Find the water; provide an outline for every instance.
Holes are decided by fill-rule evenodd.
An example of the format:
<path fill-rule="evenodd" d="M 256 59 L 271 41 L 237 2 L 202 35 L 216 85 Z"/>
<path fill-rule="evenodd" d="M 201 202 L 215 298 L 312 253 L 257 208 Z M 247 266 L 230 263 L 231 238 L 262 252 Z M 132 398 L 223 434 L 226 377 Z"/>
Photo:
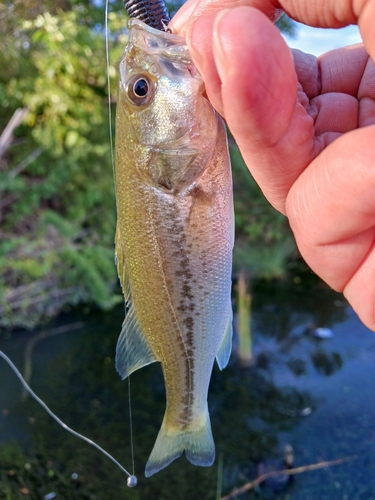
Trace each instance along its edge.
<path fill-rule="evenodd" d="M 0 498 L 43 498 L 54 493 L 56 498 L 67 499 L 219 499 L 217 492 L 218 464 L 223 464 L 219 490 L 223 495 L 255 478 L 259 467 L 275 464 L 282 466 L 283 448 L 287 443 L 293 446 L 295 458 L 294 467 L 354 455 L 358 458 L 343 464 L 297 475 L 278 493 L 266 484 L 240 498 L 325 499 L 375 499 L 375 335 L 361 324 L 356 316 L 340 297 L 318 282 L 311 283 L 311 276 L 303 275 L 286 282 L 258 284 L 254 292 L 253 328 L 255 365 L 248 371 L 238 369 L 234 356 L 227 370 L 220 372 L 215 368 L 210 388 L 209 403 L 218 459 L 211 468 L 197 468 L 180 458 L 163 471 L 149 479 L 144 479 L 143 470 L 160 426 L 165 406 L 164 385 L 159 365 L 153 364 L 136 373 L 131 377 L 136 473 L 140 482 L 135 490 L 127 488 L 125 475 L 96 450 L 65 432 L 31 399 L 22 400 L 22 386 L 2 360 L 0 366 Z M 43 330 L 83 321 L 82 328 L 41 338 L 34 346 L 31 356 L 32 364 L 31 387 L 65 423 L 100 444 L 127 468 L 131 468 L 127 383 L 120 380 L 114 368 L 114 354 L 123 314 L 122 307 L 112 312 L 86 315 L 64 316 Z M 23 372 L 25 348 L 39 334 L 39 330 L 31 333 L 20 332 L 7 339 L 0 340 L 0 347 Z M 316 327 L 330 328 L 333 338 L 318 339 L 313 334 Z"/>

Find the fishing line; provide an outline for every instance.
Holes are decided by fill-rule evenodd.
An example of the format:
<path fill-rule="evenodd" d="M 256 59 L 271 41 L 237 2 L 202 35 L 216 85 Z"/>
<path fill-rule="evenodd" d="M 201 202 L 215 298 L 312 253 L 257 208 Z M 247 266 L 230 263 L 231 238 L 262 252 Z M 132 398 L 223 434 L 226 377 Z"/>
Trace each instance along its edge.
<path fill-rule="evenodd" d="M 109 39 L 108 16 L 109 0 L 106 0 L 105 7 L 105 41 L 106 63 L 107 82 L 108 102 L 108 108 L 109 130 L 111 160 L 113 175 L 114 186 L 116 190 L 115 170 L 114 153 L 113 143 L 112 122 L 111 97 L 110 67 L 109 50 Z M 117 207 L 117 198 L 116 200 L 116 209 Z"/>
<path fill-rule="evenodd" d="M 118 461 L 96 443 L 90 439 L 77 432 L 70 428 L 55 415 L 49 408 L 34 392 L 28 385 L 19 371 L 10 359 L 0 350 L 0 357 L 2 357 L 17 376 L 21 382 L 23 386 L 28 392 L 47 412 L 50 416 L 66 430 L 75 436 L 81 439 L 90 444 L 102 453 L 114 463 L 128 476 L 127 483 L 128 487 L 133 487 L 137 485 L 137 479 L 134 475 L 129 473 Z"/>
<path fill-rule="evenodd" d="M 109 4 L 109 0 L 106 0 L 105 5 L 105 41 L 106 63 L 107 82 L 108 100 L 109 137 L 110 139 L 111 161 L 113 174 L 113 179 L 115 191 L 116 193 L 116 185 L 115 166 L 113 142 L 112 123 L 111 96 L 110 66 L 109 49 L 109 33 L 108 22 Z M 136 482 L 135 470 L 134 451 L 133 431 L 132 416 L 131 393 L 130 375 L 127 377 L 128 381 L 128 397 L 129 415 L 130 437 L 131 458 L 132 464 L 132 477 L 134 477 Z M 117 209 L 117 197 L 115 197 L 116 203 L 116 211 Z"/>
<path fill-rule="evenodd" d="M 130 445 L 131 449 L 132 469 L 132 473 L 134 477 L 135 470 L 134 455 L 133 431 L 132 418 L 131 396 L 130 378 L 130 374 L 128 377 L 128 397 L 129 413 L 130 433 Z"/>

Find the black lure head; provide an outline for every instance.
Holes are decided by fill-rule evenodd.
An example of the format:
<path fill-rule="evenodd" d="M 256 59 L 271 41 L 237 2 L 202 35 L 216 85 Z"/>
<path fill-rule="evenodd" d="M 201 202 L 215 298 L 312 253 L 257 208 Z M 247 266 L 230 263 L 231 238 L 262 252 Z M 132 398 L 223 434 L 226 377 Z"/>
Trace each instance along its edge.
<path fill-rule="evenodd" d="M 124 6 L 130 18 L 136 18 L 142 21 L 149 26 L 162 31 L 165 31 L 170 20 L 169 15 L 163 0 L 123 0 Z"/>

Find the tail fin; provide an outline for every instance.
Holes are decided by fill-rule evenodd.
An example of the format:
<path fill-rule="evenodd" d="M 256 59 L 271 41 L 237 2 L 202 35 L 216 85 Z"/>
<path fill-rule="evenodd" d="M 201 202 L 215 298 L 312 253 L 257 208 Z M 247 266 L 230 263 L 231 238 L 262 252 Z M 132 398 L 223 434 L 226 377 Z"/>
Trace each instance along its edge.
<path fill-rule="evenodd" d="M 149 477 L 166 467 L 177 458 L 185 451 L 185 456 L 192 464 L 202 466 L 209 466 L 213 464 L 215 457 L 215 447 L 212 435 L 209 414 L 207 409 L 202 420 L 202 424 L 198 427 L 191 426 L 187 431 L 182 430 L 168 429 L 164 419 L 153 449 L 146 465 L 145 476 Z"/>

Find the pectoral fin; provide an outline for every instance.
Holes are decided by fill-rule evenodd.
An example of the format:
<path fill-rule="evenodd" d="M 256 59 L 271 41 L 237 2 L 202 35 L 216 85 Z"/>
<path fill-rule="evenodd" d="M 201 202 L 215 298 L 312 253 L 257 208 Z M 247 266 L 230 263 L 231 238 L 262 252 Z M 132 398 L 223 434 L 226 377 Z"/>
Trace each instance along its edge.
<path fill-rule="evenodd" d="M 232 337 L 233 333 L 232 326 L 232 319 L 233 317 L 232 308 L 230 307 L 227 319 L 226 326 L 222 340 L 216 358 L 218 365 L 221 370 L 225 368 L 229 360 L 231 352 L 232 346 Z"/>
<path fill-rule="evenodd" d="M 140 327 L 135 315 L 134 310 L 130 301 L 130 308 L 126 315 L 120 336 L 117 343 L 116 352 L 116 368 L 122 379 L 124 379 L 133 372 L 153 362 L 157 361 L 149 346 L 145 336 Z"/>

